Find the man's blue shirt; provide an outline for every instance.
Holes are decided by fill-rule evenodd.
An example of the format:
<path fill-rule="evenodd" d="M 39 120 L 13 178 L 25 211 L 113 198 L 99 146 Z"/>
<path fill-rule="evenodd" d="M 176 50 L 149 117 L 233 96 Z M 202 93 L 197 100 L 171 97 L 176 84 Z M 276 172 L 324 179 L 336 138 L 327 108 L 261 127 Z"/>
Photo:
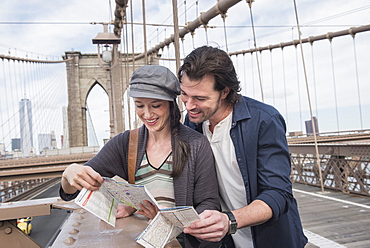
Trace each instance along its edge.
<path fill-rule="evenodd" d="M 233 109 L 232 124 L 230 135 L 234 145 L 236 157 L 243 179 L 246 191 L 246 196 L 248 204 L 257 199 L 261 200 L 270 206 L 273 212 L 273 216 L 268 222 L 251 228 L 255 247 L 287 247 L 291 248 L 298 247 L 304 247 L 308 239 L 304 236 L 296 201 L 292 194 L 292 184 L 290 178 L 291 167 L 289 151 L 286 138 L 286 127 L 284 119 L 278 111 L 273 107 L 250 98 L 246 97 L 241 97 Z M 184 124 L 202 133 L 202 124 L 195 124 L 189 121 L 188 116 L 186 116 Z"/>

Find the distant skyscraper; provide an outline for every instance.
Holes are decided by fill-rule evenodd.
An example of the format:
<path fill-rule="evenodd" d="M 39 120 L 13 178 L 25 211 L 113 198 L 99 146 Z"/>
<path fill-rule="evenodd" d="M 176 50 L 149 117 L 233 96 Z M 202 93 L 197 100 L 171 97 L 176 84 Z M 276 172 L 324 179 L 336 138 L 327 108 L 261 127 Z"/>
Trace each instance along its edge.
<path fill-rule="evenodd" d="M 306 121 L 305 122 L 306 130 L 306 134 L 309 135 L 313 135 L 314 132 L 313 129 L 312 121 L 310 120 Z M 320 133 L 319 132 L 318 121 L 316 117 L 311 118 L 313 119 L 315 130 L 316 134 Z"/>
<path fill-rule="evenodd" d="M 2 157 L 5 156 L 5 144 L 4 143 L 0 143 L 0 154 Z"/>
<path fill-rule="evenodd" d="M 31 103 L 29 99 L 22 99 L 19 103 L 20 128 L 21 138 L 21 149 L 24 157 L 25 156 L 29 156 L 30 154 L 33 150 L 33 143 L 32 122 L 32 112 Z"/>
<path fill-rule="evenodd" d="M 55 135 L 55 131 L 51 131 L 51 149 L 57 149 L 57 143 Z"/>
<path fill-rule="evenodd" d="M 21 149 L 21 139 L 19 138 L 13 138 L 11 141 L 12 151 L 20 151 Z"/>
<path fill-rule="evenodd" d="M 41 155 L 43 151 L 43 150 L 47 149 L 45 150 L 51 149 L 51 134 L 38 134 L 38 151 Z"/>
<path fill-rule="evenodd" d="M 52 130 L 50 134 L 38 134 L 38 151 L 41 155 L 43 151 L 44 150 L 57 149 L 57 144 L 55 134 L 54 130 L 53 132 Z"/>

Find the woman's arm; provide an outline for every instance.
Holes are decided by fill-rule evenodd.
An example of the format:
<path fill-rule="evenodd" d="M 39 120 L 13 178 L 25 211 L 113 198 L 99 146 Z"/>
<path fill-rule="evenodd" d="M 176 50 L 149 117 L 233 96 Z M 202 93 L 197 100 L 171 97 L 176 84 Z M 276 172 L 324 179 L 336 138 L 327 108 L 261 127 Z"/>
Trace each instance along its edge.
<path fill-rule="evenodd" d="M 193 196 L 194 202 L 194 206 L 198 213 L 200 213 L 207 209 L 208 210 L 220 210 L 220 204 L 218 188 L 218 184 L 213 154 L 209 143 L 206 137 L 202 135 L 198 140 L 199 144 L 196 154 L 194 163 L 195 167 L 194 171 L 195 171 L 194 191 Z"/>
<path fill-rule="evenodd" d="M 77 190 L 81 191 L 83 187 L 89 190 L 98 190 L 103 182 L 103 178 L 95 170 L 88 166 L 80 165 L 75 163 L 68 166 L 63 173 L 61 183 L 63 189 L 66 194 L 74 194 Z"/>

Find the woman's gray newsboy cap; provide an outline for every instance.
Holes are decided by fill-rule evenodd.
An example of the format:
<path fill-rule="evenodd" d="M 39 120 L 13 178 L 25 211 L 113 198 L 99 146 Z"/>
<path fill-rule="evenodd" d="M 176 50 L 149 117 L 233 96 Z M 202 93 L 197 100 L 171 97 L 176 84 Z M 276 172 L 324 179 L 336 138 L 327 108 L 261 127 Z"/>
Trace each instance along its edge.
<path fill-rule="evenodd" d="M 131 97 L 148 98 L 172 101 L 180 94 L 180 85 L 178 80 L 176 76 L 167 68 L 163 66 L 157 65 L 146 65 L 139 68 L 133 72 L 130 83 L 129 92 L 129 96 Z"/>

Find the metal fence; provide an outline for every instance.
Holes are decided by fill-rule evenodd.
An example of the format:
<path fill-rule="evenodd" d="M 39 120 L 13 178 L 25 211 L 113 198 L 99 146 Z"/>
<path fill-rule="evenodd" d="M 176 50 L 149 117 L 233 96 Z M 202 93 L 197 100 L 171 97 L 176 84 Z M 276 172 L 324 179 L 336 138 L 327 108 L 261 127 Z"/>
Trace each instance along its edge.
<path fill-rule="evenodd" d="M 319 159 L 319 163 L 321 170 L 321 176 L 323 183 L 323 187 L 338 190 L 344 193 L 348 193 L 370 196 L 370 156 L 350 156 L 336 155 L 320 154 Z M 316 156 L 312 154 L 298 154 L 292 153 L 291 155 L 292 169 L 291 178 L 293 182 L 296 182 L 321 187 L 321 181 Z"/>

